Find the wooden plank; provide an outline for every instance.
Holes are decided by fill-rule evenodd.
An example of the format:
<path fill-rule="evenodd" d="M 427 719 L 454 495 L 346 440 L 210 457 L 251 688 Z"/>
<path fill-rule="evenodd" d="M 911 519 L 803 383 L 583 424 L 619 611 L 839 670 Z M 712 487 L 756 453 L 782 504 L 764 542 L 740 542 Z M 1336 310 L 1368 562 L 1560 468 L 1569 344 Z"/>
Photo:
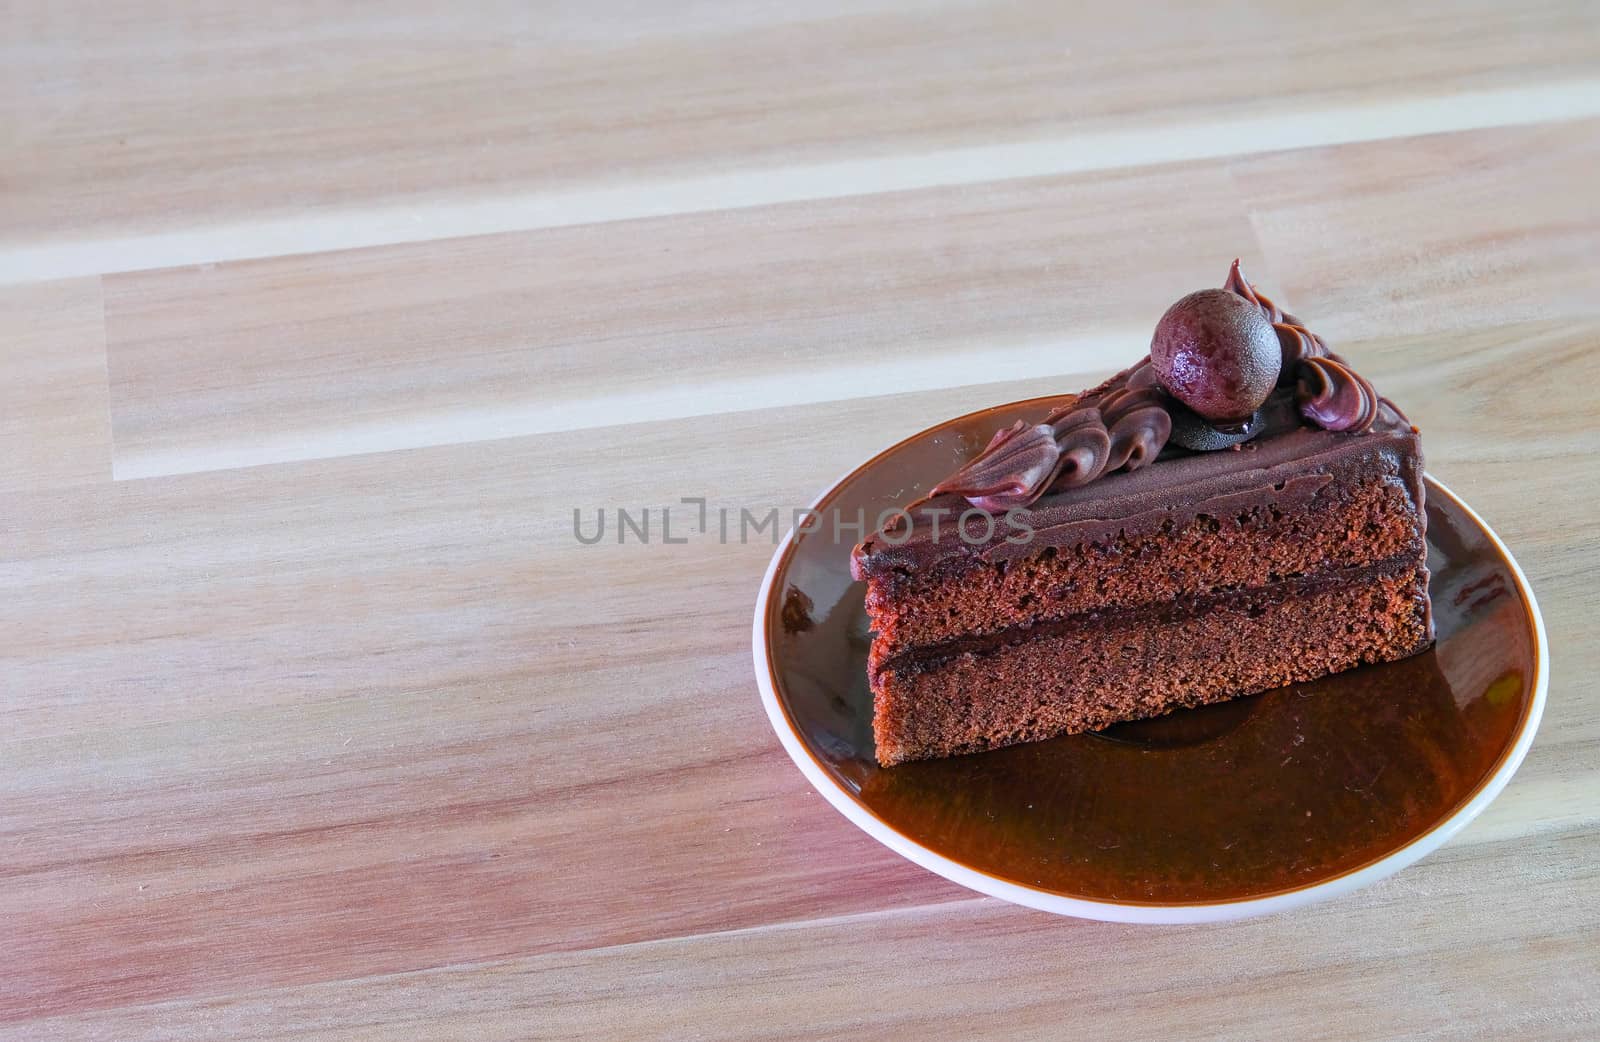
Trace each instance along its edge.
<path fill-rule="evenodd" d="M 1107 5 L 1032 3 L 742 5 L 737 16 L 714 4 L 657 12 L 610 2 L 555 11 L 505 1 L 446 8 L 414 2 L 361 11 L 299 0 L 262 7 L 217 3 L 112 9 L 79 2 L 21 6 L 0 46 L 0 124 L 12 142 L 0 212 L 0 266 L 6 279 L 48 277 L 464 235 L 473 232 L 622 217 L 1124 165 L 1596 114 L 1600 59 L 1594 11 L 1584 4 L 1428 1 L 1397 11 L 1388 6 L 1232 5 L 1202 13 L 1166 0 Z"/>
<path fill-rule="evenodd" d="M 106 280 L 117 476 L 133 477 L 560 430 L 990 381 L 1111 365 L 1146 348 L 1153 304 L 1222 278 L 1233 255 L 1253 260 L 1251 228 L 1225 170 L 1181 167 L 930 191 L 115 276 Z"/>
<path fill-rule="evenodd" d="M 1592 286 L 1600 283 L 1600 211 L 1571 206 L 1595 161 L 1593 123 L 1545 131 L 1511 130 L 1306 151 L 1224 166 L 1213 164 L 913 193 L 120 276 L 107 280 L 117 475 L 135 477 L 855 396 L 883 387 L 913 389 L 1024 377 L 1032 372 L 1104 366 L 1137 353 L 1153 323 L 1152 304 L 1220 279 L 1213 269 L 1242 254 L 1255 277 L 1333 337 L 1372 336 L 1597 312 Z M 1281 277 L 1258 261 L 1241 212 L 1247 205 L 1289 267 Z M 1472 209 L 1483 209 L 1515 236 L 1461 238 Z M 1342 240 L 1330 227 L 1368 230 L 1360 242 Z"/>
<path fill-rule="evenodd" d="M 589 1038 L 755 1040 L 909 1037 L 956 1041 L 989 1036 L 1230 1040 L 1242 1037 L 1427 1040 L 1482 1038 L 1590 1039 L 1600 1027 L 1600 913 L 1599 839 L 1591 831 L 1447 851 L 1368 891 L 1294 915 L 1215 926 L 1156 928 L 1073 922 L 983 899 L 778 928 L 727 933 L 614 948 L 49 1020 L 0 1030 L 0 1039 L 33 1039 L 41 1028 L 63 1042 L 114 1037 L 121 1042 L 169 1042 L 194 1037 L 355 1042 L 396 1036 L 477 1042 Z M 1495 915 L 1483 916 L 1485 880 L 1495 880 Z M 1559 960 L 1567 972 L 1550 975 L 1543 968 Z"/>
<path fill-rule="evenodd" d="M 0 489 L 32 489 L 111 480 L 109 396 L 100 279 L 85 279 L 0 288 L 0 438 Z"/>
<path fill-rule="evenodd" d="M 1588 186 L 1600 158 L 1600 120 L 1505 129 L 1249 158 L 1232 165 L 1260 239 L 1285 293 L 1336 337 L 1364 337 L 1426 332 L 1449 335 L 1508 322 L 1600 315 L 1600 204 Z"/>

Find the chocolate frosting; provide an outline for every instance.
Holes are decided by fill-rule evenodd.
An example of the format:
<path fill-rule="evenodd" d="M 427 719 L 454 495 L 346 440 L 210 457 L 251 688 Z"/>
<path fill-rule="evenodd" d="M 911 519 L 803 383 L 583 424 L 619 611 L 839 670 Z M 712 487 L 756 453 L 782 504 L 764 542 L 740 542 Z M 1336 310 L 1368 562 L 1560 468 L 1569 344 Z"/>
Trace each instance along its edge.
<path fill-rule="evenodd" d="M 910 505 L 909 510 L 941 495 L 959 495 L 979 509 L 1002 512 L 1029 506 L 1043 495 L 1079 487 L 1111 473 L 1136 471 L 1161 457 L 1164 451 L 1209 452 L 1235 448 L 1268 428 L 1259 414 L 1225 428 L 1209 423 L 1169 396 L 1159 383 L 1148 355 L 1136 365 L 1055 410 L 1034 426 L 1021 421 L 995 434 L 982 453 L 935 486 L 929 496 Z M 1330 352 L 1323 340 L 1247 282 L 1235 258 L 1224 287 L 1261 309 L 1277 334 L 1283 354 L 1279 388 L 1294 388 L 1300 415 L 1326 430 L 1353 433 L 1368 432 L 1377 416 L 1380 401 L 1371 384 Z"/>
<path fill-rule="evenodd" d="M 1314 500 L 1327 486 L 1374 479 L 1399 482 L 1419 508 L 1423 502 L 1422 465 L 1415 429 L 1386 402 L 1379 401 L 1375 420 L 1367 434 L 1330 431 L 1301 419 L 1292 389 L 1279 389 L 1262 408 L 1261 434 L 1233 451 L 1193 453 L 1169 448 L 1158 464 L 1108 476 L 1095 485 L 1048 493 L 1020 511 L 1016 519 L 1033 533 L 1028 541 L 1014 541 L 1014 529 L 998 526 L 990 540 L 976 545 L 950 536 L 951 525 L 937 525 L 915 505 L 909 508 L 910 530 L 893 540 L 871 536 L 856 548 L 851 566 L 857 579 L 902 568 L 921 568 L 940 560 L 952 566 L 1027 557 L 1046 547 L 1110 540 L 1186 523 L 1199 514 L 1225 516 L 1266 505 L 1288 510 Z M 952 502 L 931 502 L 925 508 L 947 515 L 961 503 L 951 495 Z"/>
<path fill-rule="evenodd" d="M 1102 416 L 1109 427 L 1110 447 L 1104 471 L 1136 470 L 1157 458 L 1171 434 L 1172 419 L 1161 391 L 1153 386 L 1136 388 L 1126 387 L 1107 398 L 1101 408 Z"/>
<path fill-rule="evenodd" d="M 1306 359 L 1300 366 L 1296 394 L 1296 400 L 1300 414 L 1326 430 L 1362 433 L 1370 429 L 1377 416 L 1379 399 L 1371 383 L 1356 373 L 1335 356 Z"/>
<path fill-rule="evenodd" d="M 1054 424 L 1047 422 L 1031 426 L 1020 420 L 1011 427 L 997 432 L 983 452 L 955 473 L 934 487 L 928 499 L 952 492 L 964 496 L 973 506 L 990 511 L 1003 511 L 1035 501 L 1062 470 L 1063 451 Z"/>
<path fill-rule="evenodd" d="M 1172 430 L 1172 403 L 1154 382 L 1147 360 L 1050 412 L 1039 424 L 1030 426 L 1022 420 L 996 433 L 982 453 L 937 485 L 921 503 L 940 495 L 957 494 L 979 509 L 999 512 L 1029 505 L 1046 493 L 1078 487 L 1116 470 L 1137 470 L 1158 458 Z"/>

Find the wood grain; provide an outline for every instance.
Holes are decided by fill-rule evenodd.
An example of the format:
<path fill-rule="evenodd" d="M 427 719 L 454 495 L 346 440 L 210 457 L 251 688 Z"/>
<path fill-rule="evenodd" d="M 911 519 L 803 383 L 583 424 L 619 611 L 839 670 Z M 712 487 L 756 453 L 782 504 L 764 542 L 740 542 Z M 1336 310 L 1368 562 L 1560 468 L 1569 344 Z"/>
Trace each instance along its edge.
<path fill-rule="evenodd" d="M 465 240 L 112 276 L 106 282 L 116 473 L 134 477 L 553 431 L 867 395 L 882 388 L 939 388 L 983 372 L 995 380 L 1037 374 L 1041 355 L 1052 372 L 1069 372 L 1139 354 L 1149 302 L 1224 276 L 1214 257 L 1254 256 L 1250 221 L 1224 168 L 1179 166 L 1086 178 L 1050 179 L 484 237 Z M 1165 229 L 1159 241 L 1139 234 L 1154 219 Z"/>
<path fill-rule="evenodd" d="M 489 1041 L 591 1037 L 719 1040 L 882 1037 L 971 1038 L 975 1022 L 997 1028 L 999 1037 L 1056 1037 L 1066 1028 L 1075 1036 L 1222 1040 L 1285 1035 L 1326 1040 L 1394 1036 L 1422 1039 L 1592 1038 L 1600 1019 L 1593 950 L 1600 937 L 1596 906 L 1573 893 L 1573 883 L 1596 887 L 1595 836 L 1566 836 L 1473 848 L 1470 858 L 1450 850 L 1335 907 L 1223 926 L 1156 930 L 1063 920 L 983 899 L 766 929 L 737 931 L 464 968 L 183 1003 L 121 1015 L 81 1015 L 44 1022 L 64 1040 L 97 1038 L 108 1027 L 141 1039 L 309 1037 L 350 1042 L 421 1030 L 430 1038 Z M 1497 916 L 1481 916 L 1480 879 L 1493 871 L 1508 884 Z M 1451 941 L 1450 920 L 1472 919 L 1479 944 L 1464 952 Z M 1538 968 L 1556 959 L 1582 970 L 1564 979 L 1544 979 Z"/>
<path fill-rule="evenodd" d="M 12 4 L 0 42 L 0 524 L 0 1040 L 974 1037 L 1592 1039 L 1600 1025 L 1600 753 L 1593 470 L 1600 420 L 1586 362 L 1600 335 L 1600 210 L 1590 184 L 1600 142 L 1600 22 L 1589 4 L 1098 6 L 975 2 L 939 4 L 426 5 Z M 750 675 L 747 621 L 772 538 L 644 546 L 575 540 L 573 508 L 659 509 L 701 495 L 710 507 L 795 508 L 866 456 L 950 413 L 1086 384 L 1139 355 L 1165 302 L 1220 279 L 1233 256 L 1347 354 L 1422 427 L 1430 469 L 1482 512 L 1516 551 L 1542 601 L 1553 649 L 1550 700 L 1540 739 L 1505 795 L 1436 856 L 1371 890 L 1290 916 L 1200 929 L 1141 929 L 1066 921 L 976 898 L 874 845 L 809 791 L 768 730 Z"/>
<path fill-rule="evenodd" d="M 108 256 L 121 268 L 190 263 L 781 201 L 1131 165 L 1340 141 L 1600 115 L 1597 13 L 1586 3 L 1435 0 L 1405 6 L 1217 3 L 1204 10 L 1166 0 L 1098 6 L 995 0 L 931 4 L 744 4 L 736 15 L 713 3 L 534 5 L 495 0 L 445 7 L 412 1 L 374 9 L 296 0 L 260 9 L 211 0 L 107 6 L 77 1 L 19 6 L 0 47 L 0 129 L 14 142 L 0 205 L 0 271 L 13 278 L 100 274 Z"/>
<path fill-rule="evenodd" d="M 1338 338 L 1400 332 L 1453 332 L 1499 322 L 1600 314 L 1600 265 L 1594 243 L 1600 234 L 1600 201 L 1583 189 L 1600 157 L 1600 121 L 1578 121 L 1555 125 L 1422 137 L 1393 148 L 1363 144 L 1239 160 L 1232 169 L 1248 201 L 1264 251 L 1283 269 L 1283 290 Z"/>
<path fill-rule="evenodd" d="M 30 489 L 106 480 L 110 477 L 111 437 L 105 337 L 100 280 L 92 278 L 32 285 L 0 286 L 0 369 L 6 376 L 0 384 L 0 443 L 6 448 L 0 456 L 0 489 Z"/>

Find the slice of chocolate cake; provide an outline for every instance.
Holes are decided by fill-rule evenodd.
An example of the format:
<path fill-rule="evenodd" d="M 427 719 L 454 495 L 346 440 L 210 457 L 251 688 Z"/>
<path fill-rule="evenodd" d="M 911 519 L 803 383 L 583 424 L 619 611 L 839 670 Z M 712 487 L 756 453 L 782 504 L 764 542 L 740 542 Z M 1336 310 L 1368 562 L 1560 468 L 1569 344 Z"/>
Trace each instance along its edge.
<path fill-rule="evenodd" d="M 1192 294 L 1173 306 L 1158 325 L 1150 358 L 1037 420 L 999 432 L 982 453 L 854 550 L 853 570 L 865 583 L 874 636 L 869 662 L 878 760 L 887 765 L 1075 733 L 1257 692 L 1419 652 L 1430 644 L 1421 452 L 1416 428 L 1302 325 L 1244 282 L 1236 263 L 1225 288 Z"/>

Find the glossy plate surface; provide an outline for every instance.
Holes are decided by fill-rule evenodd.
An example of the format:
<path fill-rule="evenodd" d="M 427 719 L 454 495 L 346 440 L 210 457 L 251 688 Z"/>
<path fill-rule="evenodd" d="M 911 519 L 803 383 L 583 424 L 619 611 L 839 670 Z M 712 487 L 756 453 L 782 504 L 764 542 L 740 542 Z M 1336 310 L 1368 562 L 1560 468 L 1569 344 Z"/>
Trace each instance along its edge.
<path fill-rule="evenodd" d="M 1436 849 L 1501 791 L 1531 745 L 1545 698 L 1547 652 L 1538 608 L 1518 566 L 1493 532 L 1457 497 L 1428 479 L 1428 542 L 1437 645 L 1421 656 L 1149 721 L 969 756 L 880 768 L 873 757 L 863 587 L 848 574 L 855 522 L 899 506 L 977 451 L 997 427 L 1047 410 L 1057 399 L 1036 399 L 978 412 L 927 430 L 876 456 L 819 497 L 809 531 L 787 536 L 775 555 L 758 598 L 753 633 L 756 674 L 770 719 L 786 749 L 817 789 L 855 824 L 902 855 L 962 885 L 1021 904 L 1081 917 L 1144 922 L 1194 922 L 1273 912 L 1357 888 L 1398 870 Z"/>

